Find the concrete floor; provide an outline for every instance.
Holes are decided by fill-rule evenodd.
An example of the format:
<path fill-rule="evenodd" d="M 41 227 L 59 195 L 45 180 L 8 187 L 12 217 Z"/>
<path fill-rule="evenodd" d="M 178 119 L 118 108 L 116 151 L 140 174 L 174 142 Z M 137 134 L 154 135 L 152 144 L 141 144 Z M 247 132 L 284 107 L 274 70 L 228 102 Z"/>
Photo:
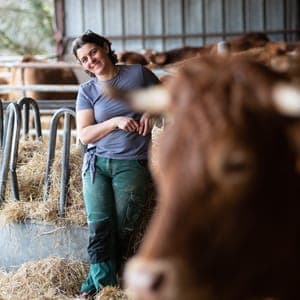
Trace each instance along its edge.
<path fill-rule="evenodd" d="M 7 271 L 17 268 L 22 264 L 29 261 L 39 260 L 51 256 L 53 256 L 84 261 L 88 261 L 87 249 L 88 239 L 88 231 L 87 227 L 82 227 L 75 225 L 58 226 L 41 222 L 32 222 L 28 221 L 24 223 L 12 223 L 4 225 L 0 230 L 0 249 L 1 253 L 0 258 L 0 269 Z"/>

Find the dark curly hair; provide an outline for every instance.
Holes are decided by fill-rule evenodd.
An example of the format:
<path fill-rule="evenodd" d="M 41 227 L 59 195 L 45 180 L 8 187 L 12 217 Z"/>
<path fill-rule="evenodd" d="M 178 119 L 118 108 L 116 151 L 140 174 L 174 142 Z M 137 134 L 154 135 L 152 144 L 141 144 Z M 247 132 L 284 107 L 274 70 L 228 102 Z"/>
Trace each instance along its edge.
<path fill-rule="evenodd" d="M 115 64 L 118 62 L 117 57 L 114 50 L 111 49 L 111 42 L 107 39 L 101 35 L 97 34 L 90 30 L 88 30 L 85 32 L 80 36 L 75 39 L 72 44 L 72 50 L 73 54 L 76 58 L 78 61 L 77 50 L 80 48 L 84 45 L 88 43 L 92 43 L 98 45 L 96 46 L 103 47 L 106 43 L 107 47 L 108 45 L 109 51 L 108 55 L 112 63 Z M 89 71 L 85 71 L 86 73 L 92 77 L 95 77 L 95 75 Z"/>

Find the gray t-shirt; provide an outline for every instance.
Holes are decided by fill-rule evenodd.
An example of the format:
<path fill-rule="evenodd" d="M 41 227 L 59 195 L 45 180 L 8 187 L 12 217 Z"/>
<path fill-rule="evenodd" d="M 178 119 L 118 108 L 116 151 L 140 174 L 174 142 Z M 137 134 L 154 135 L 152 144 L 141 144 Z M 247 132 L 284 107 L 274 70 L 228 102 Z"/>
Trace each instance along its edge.
<path fill-rule="evenodd" d="M 120 65 L 118 74 L 112 79 L 105 81 L 100 81 L 95 77 L 81 85 L 78 92 L 76 104 L 76 111 L 87 109 L 93 109 L 96 123 L 99 123 L 117 116 L 127 116 L 139 121 L 142 114 L 133 111 L 123 100 L 113 99 L 104 95 L 102 88 L 104 84 L 109 84 L 115 87 L 123 89 L 132 89 L 144 87 L 160 83 L 158 78 L 149 70 L 141 65 Z M 115 129 L 95 143 L 96 149 L 96 155 L 107 158 L 120 159 L 147 159 L 148 148 L 151 138 L 151 134 L 144 136 L 140 135 L 136 132 L 129 132 L 119 129 Z"/>

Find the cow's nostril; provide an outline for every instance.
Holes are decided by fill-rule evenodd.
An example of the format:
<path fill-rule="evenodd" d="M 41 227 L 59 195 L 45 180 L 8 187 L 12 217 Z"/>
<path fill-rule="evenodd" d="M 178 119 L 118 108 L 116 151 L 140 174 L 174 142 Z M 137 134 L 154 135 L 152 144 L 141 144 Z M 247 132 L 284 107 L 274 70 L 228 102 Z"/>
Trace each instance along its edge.
<path fill-rule="evenodd" d="M 135 258 L 130 261 L 127 265 L 125 269 L 124 277 L 126 286 L 134 295 L 138 295 L 138 297 L 132 299 L 161 299 L 161 295 L 165 293 L 167 287 L 170 280 L 169 275 L 171 273 L 164 263 L 160 262 L 151 262 L 140 259 Z"/>
<path fill-rule="evenodd" d="M 164 276 L 162 273 L 160 273 L 152 272 L 146 269 L 140 269 L 138 270 L 131 270 L 130 272 L 126 272 L 125 279 L 128 285 L 135 288 L 148 290 L 149 291 L 155 291 L 159 289 L 162 284 Z"/>
<path fill-rule="evenodd" d="M 160 273 L 159 274 L 155 274 L 152 279 L 152 283 L 150 287 L 151 290 L 155 292 L 155 291 L 159 290 L 163 283 L 165 277 L 164 274 Z"/>

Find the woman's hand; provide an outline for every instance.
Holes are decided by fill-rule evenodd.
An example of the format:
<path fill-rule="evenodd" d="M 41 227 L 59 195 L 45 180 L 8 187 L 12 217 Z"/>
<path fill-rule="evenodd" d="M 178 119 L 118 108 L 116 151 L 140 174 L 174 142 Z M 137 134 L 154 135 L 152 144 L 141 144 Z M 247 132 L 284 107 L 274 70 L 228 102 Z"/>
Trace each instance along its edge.
<path fill-rule="evenodd" d="M 120 130 L 128 131 L 132 132 L 140 130 L 139 129 L 139 124 L 133 118 L 122 116 L 114 118 L 115 123 L 117 128 L 122 129 Z"/>
<path fill-rule="evenodd" d="M 153 124 L 152 119 L 149 113 L 144 113 L 141 118 L 139 124 L 138 133 L 141 135 L 145 136 L 151 132 L 153 127 Z"/>

